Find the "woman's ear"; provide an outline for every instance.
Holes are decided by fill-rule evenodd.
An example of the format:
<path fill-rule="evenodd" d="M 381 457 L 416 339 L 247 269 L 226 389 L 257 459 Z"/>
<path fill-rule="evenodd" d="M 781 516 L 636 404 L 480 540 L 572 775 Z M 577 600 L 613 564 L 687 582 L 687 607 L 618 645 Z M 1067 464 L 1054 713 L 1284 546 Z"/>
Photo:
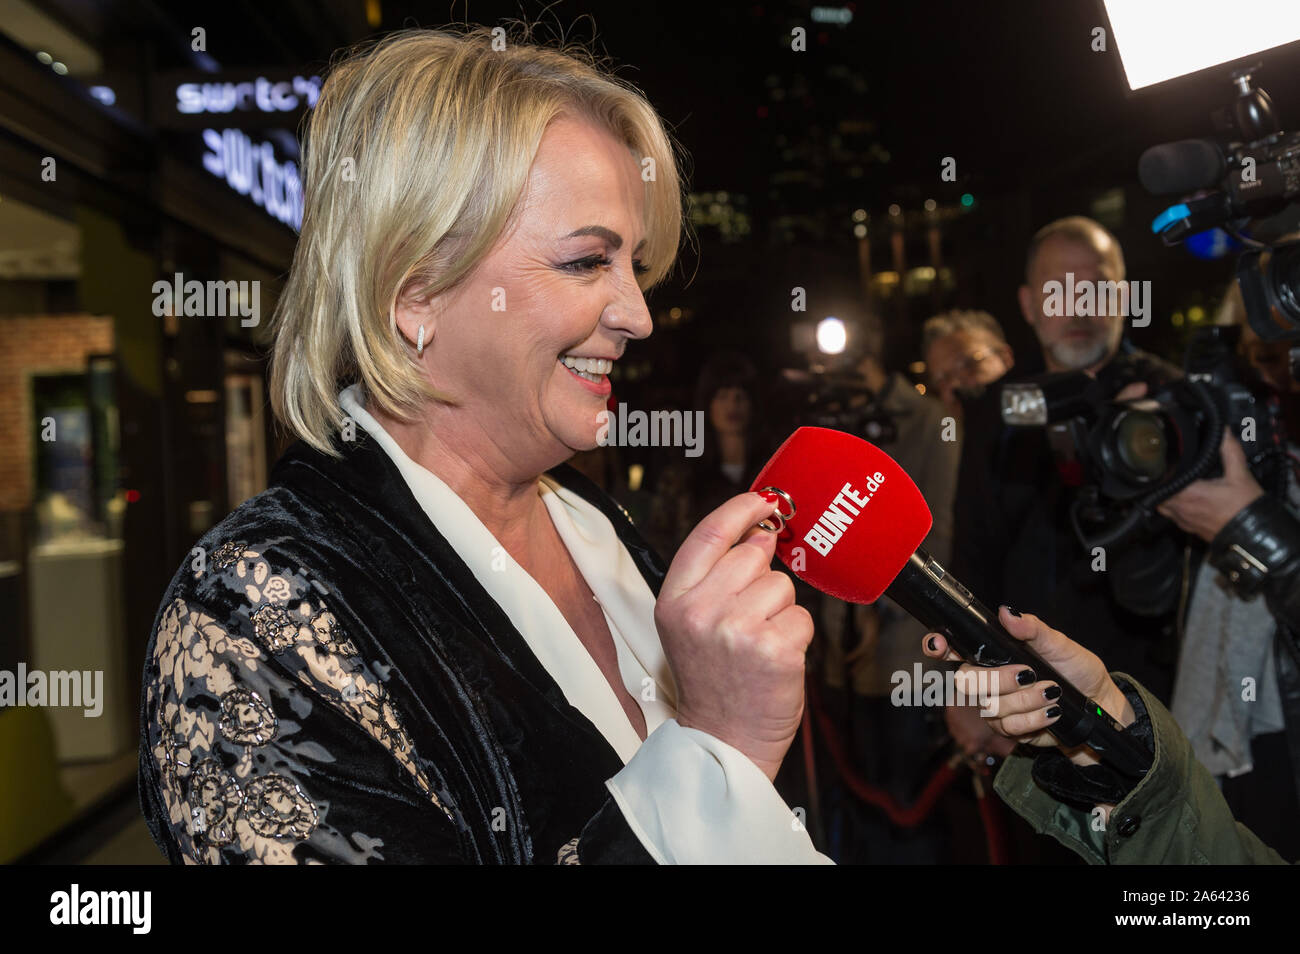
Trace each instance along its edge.
<path fill-rule="evenodd" d="M 435 336 L 437 311 L 434 296 L 417 296 L 415 286 L 409 282 L 399 295 L 394 307 L 395 320 L 398 331 L 407 342 L 411 348 L 421 351 L 429 346 Z"/>

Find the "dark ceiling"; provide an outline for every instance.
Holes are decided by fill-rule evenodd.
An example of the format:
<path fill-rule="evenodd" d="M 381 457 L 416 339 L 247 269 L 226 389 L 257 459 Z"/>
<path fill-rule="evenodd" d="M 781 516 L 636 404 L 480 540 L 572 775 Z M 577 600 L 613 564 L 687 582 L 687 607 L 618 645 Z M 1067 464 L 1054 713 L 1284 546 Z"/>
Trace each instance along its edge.
<path fill-rule="evenodd" d="M 188 66 L 186 40 L 193 25 L 207 28 L 209 54 L 223 66 L 323 66 L 333 52 L 367 36 L 406 26 L 435 26 L 466 20 L 489 24 L 524 16 L 550 34 L 596 42 L 627 78 L 644 89 L 693 156 L 695 188 L 751 189 L 767 176 L 770 144 L 757 110 L 765 101 L 764 78 L 805 74 L 816 115 L 861 116 L 874 121 L 891 158 L 886 175 L 871 179 L 873 204 L 888 205 L 892 192 L 935 180 L 940 157 L 955 156 L 963 177 L 988 194 L 1020 189 L 1066 174 L 1107 183 L 1132 170 L 1142 149 L 1155 141 L 1209 134 L 1209 109 L 1226 101 L 1230 90 L 1221 76 L 1192 77 L 1135 95 L 1127 94 L 1114 51 L 1093 52 L 1092 30 L 1105 23 L 1099 0 L 917 0 L 913 2 L 853 4 L 853 21 L 845 27 L 812 23 L 812 3 L 591 2 L 584 0 L 489 2 L 485 0 L 380 0 L 381 27 L 368 25 L 366 0 L 228 0 L 177 4 L 154 0 L 50 0 L 100 43 L 104 32 L 135 31 L 150 38 L 158 69 Z M 1300 49 L 1269 54 L 1263 78 L 1288 125 L 1300 117 Z M 820 81 L 827 66 L 840 61 L 866 78 L 866 91 L 848 96 Z M 792 53 L 784 39 L 796 24 L 807 24 L 812 35 L 807 53 Z M 833 34 L 825 45 L 816 42 L 817 32 Z"/>

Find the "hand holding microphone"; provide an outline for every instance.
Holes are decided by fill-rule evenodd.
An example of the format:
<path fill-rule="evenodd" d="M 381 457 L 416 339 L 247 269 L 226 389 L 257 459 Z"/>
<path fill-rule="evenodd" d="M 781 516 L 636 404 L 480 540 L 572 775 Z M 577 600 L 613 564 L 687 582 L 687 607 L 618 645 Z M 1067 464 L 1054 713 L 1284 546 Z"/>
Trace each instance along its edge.
<path fill-rule="evenodd" d="M 1032 647 L 1034 652 L 1106 711 L 1115 713 L 1121 726 L 1127 727 L 1135 720 L 1135 714 L 1127 699 L 1111 678 L 1100 658 L 1030 614 L 1019 614 L 1004 606 L 999 609 L 999 621 L 1008 633 Z M 1058 745 L 1058 741 L 1050 732 L 1051 725 L 1061 718 L 1061 709 L 1055 702 L 1060 696 L 1060 687 L 1054 682 L 1020 674 L 1030 671 L 1024 665 L 1014 664 L 993 669 L 997 677 L 988 680 L 985 722 L 997 733 L 1020 742 L 1040 746 Z M 962 658 L 950 649 L 943 634 L 933 633 L 923 638 L 923 652 L 932 658 L 959 662 Z M 1066 754 L 1078 765 L 1094 764 L 1099 760 L 1087 745 L 1066 749 Z M 967 663 L 958 668 L 960 673 L 973 675 L 977 668 Z"/>
<path fill-rule="evenodd" d="M 678 550 L 663 581 L 654 618 L 678 689 L 677 723 L 708 733 L 744 753 L 773 780 L 798 728 L 803 713 L 805 653 L 813 635 L 813 621 L 807 611 L 795 604 L 795 586 L 786 574 L 772 569 L 774 538 L 754 525 L 773 513 L 773 503 L 752 492 L 732 498 L 701 521 Z"/>
<path fill-rule="evenodd" d="M 920 547 L 933 522 L 923 496 L 905 472 L 884 452 L 851 434 L 824 428 L 802 427 L 786 440 L 756 478 L 752 489 L 779 491 L 788 505 L 775 519 L 776 553 L 797 576 L 831 596 L 849 602 L 870 603 L 885 595 L 943 638 L 946 646 L 967 662 L 988 669 L 1011 674 L 1030 668 L 1037 683 L 1053 683 L 1061 690 L 1053 705 L 1061 711 L 1045 727 L 1064 748 L 1086 745 L 1116 771 L 1135 779 L 1144 775 L 1151 762 L 1150 752 L 1113 717 L 1120 701 L 1101 680 L 1084 678 L 1081 687 L 1054 668 L 1053 661 L 1074 662 L 1076 657 L 1061 650 L 1061 642 L 1049 636 L 1014 638 L 993 613 Z M 1075 679 L 1093 672 L 1091 665 L 1069 670 Z M 1049 650 L 1046 657 L 1035 652 L 1035 645 Z"/>

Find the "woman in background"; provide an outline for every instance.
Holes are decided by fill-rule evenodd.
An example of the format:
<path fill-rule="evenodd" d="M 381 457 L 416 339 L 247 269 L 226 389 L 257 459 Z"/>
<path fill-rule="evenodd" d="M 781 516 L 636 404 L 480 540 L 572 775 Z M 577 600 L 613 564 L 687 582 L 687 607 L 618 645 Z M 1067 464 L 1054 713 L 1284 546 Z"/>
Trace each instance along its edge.
<path fill-rule="evenodd" d="M 671 461 L 659 475 L 645 531 L 647 537 L 662 553 L 672 553 L 701 518 L 729 498 L 745 491 L 774 448 L 764 426 L 757 370 L 745 356 L 731 352 L 716 352 L 699 372 L 693 408 L 704 412 L 704 439 L 700 455 L 695 458 L 682 457 Z"/>

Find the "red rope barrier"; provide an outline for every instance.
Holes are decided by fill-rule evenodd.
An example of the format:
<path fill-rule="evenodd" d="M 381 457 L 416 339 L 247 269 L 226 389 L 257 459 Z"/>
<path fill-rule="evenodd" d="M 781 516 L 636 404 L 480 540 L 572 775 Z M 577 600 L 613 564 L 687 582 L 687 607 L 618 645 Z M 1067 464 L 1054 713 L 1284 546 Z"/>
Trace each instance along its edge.
<path fill-rule="evenodd" d="M 805 745 L 809 744 L 811 727 L 807 710 L 811 710 L 827 748 L 844 783 L 858 799 L 883 811 L 893 824 L 905 828 L 915 827 L 930 814 L 941 796 L 956 778 L 963 756 L 954 754 L 932 774 L 911 806 L 903 806 L 888 792 L 866 781 L 853 766 L 840 733 L 829 715 L 822 706 L 819 694 L 809 680 L 806 692 L 806 709 L 804 719 Z M 976 795 L 983 824 L 990 865 L 1004 865 L 1008 863 L 1005 839 L 1005 828 L 999 807 L 990 796 L 978 769 L 973 774 Z"/>
<path fill-rule="evenodd" d="M 903 806 L 888 792 L 867 782 L 853 766 L 841 738 L 829 715 L 820 704 L 820 698 L 810 685 L 807 698 L 827 747 L 845 784 L 860 800 L 879 808 L 898 826 L 908 828 L 916 826 L 928 816 L 941 795 L 956 778 L 960 757 L 955 756 L 939 767 L 926 783 L 916 801 L 911 806 Z"/>
<path fill-rule="evenodd" d="M 992 797 L 985 783 L 986 769 L 976 769 L 973 774 L 973 781 L 976 795 L 985 832 L 989 863 L 993 865 L 1006 865 L 1010 863 L 1006 844 L 1005 829 L 1002 812 L 998 800 Z"/>

